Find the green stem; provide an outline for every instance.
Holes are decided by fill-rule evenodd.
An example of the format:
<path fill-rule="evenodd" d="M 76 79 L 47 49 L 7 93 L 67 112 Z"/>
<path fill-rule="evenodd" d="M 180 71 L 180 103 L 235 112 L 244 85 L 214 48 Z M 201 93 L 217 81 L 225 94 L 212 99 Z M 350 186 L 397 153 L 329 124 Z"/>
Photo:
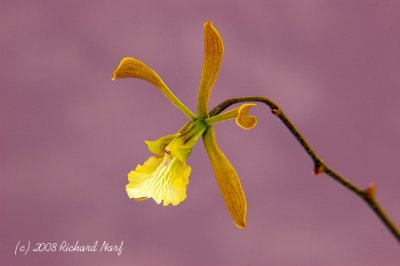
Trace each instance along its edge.
<path fill-rule="evenodd" d="M 375 194 L 376 186 L 370 186 L 366 189 L 362 189 L 357 186 L 331 169 L 323 162 L 294 125 L 279 107 L 278 105 L 269 99 L 263 97 L 252 96 L 246 97 L 228 99 L 217 106 L 209 113 L 210 117 L 216 116 L 230 106 L 234 104 L 245 102 L 261 102 L 267 105 L 271 110 L 274 115 L 278 117 L 296 139 L 310 157 L 314 164 L 314 174 L 324 173 L 332 178 L 364 200 L 399 243 L 400 243 L 400 232 L 394 223 L 379 204 Z"/>
<path fill-rule="evenodd" d="M 236 108 L 229 111 L 215 115 L 206 119 L 205 120 L 206 125 L 209 126 L 226 121 L 231 119 L 235 119 L 238 115 L 239 108 Z"/>

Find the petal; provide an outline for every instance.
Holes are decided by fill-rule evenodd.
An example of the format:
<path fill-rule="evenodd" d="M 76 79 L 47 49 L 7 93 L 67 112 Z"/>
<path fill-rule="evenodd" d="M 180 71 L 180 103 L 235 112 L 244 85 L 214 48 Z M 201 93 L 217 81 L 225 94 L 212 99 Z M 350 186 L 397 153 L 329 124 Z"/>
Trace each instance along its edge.
<path fill-rule="evenodd" d="M 246 219 L 247 205 L 244 192 L 240 183 L 239 177 L 230 162 L 219 148 L 215 140 L 214 128 L 210 126 L 203 136 L 204 144 L 214 170 L 217 182 L 227 207 L 237 227 L 242 228 L 246 227 Z"/>
<path fill-rule="evenodd" d="M 162 155 L 165 153 L 165 149 L 170 142 L 174 139 L 180 135 L 178 134 L 171 134 L 173 135 L 169 135 L 159 138 L 158 140 L 152 141 L 145 141 L 145 142 L 147 145 L 149 150 L 153 153 L 157 155 Z"/>
<path fill-rule="evenodd" d="M 248 113 L 249 109 L 257 104 L 245 104 L 240 107 L 239 106 L 238 114 L 236 118 L 236 122 L 241 128 L 246 129 L 251 129 L 255 127 L 257 123 L 257 118 L 254 116 L 250 116 Z"/>
<path fill-rule="evenodd" d="M 190 155 L 194 146 L 199 138 L 200 138 L 207 128 L 206 124 L 201 120 L 195 120 L 197 121 L 192 121 L 180 131 L 178 137 L 171 141 L 165 149 L 165 152 L 169 153 L 173 157 L 175 157 L 182 161 L 186 161 L 186 160 Z"/>
<path fill-rule="evenodd" d="M 224 48 L 222 39 L 220 35 L 216 29 L 212 25 L 211 21 L 206 21 L 204 25 L 204 59 L 202 71 L 200 86 L 198 94 L 198 114 L 200 118 L 208 118 L 208 100 L 213 86 L 218 77 L 219 72 L 222 60 Z"/>
<path fill-rule="evenodd" d="M 186 187 L 189 182 L 188 176 L 190 175 L 191 169 L 186 163 L 181 161 L 166 154 L 163 158 L 150 157 L 143 165 L 138 165 L 135 170 L 130 172 L 128 176 L 129 183 L 126 186 L 126 190 L 130 198 L 140 199 L 152 197 L 159 205 L 163 200 L 163 205 L 166 206 L 170 204 L 176 206 L 186 198 Z"/>
<path fill-rule="evenodd" d="M 137 201 L 143 201 L 148 199 L 150 198 L 144 197 L 140 198 L 133 198 Z"/>
<path fill-rule="evenodd" d="M 145 80 L 151 83 L 161 91 L 167 99 L 171 102 L 180 110 L 187 116 L 192 120 L 196 118 L 196 115 L 181 102 L 170 90 L 157 74 L 155 71 L 142 62 L 136 59 L 129 57 L 124 57 L 121 61 L 118 67 L 114 70 L 113 75 L 113 80 L 121 78 L 137 78 Z"/>
<path fill-rule="evenodd" d="M 247 113 L 251 107 L 256 106 L 256 104 L 243 104 L 241 106 L 214 116 L 210 117 L 206 119 L 205 120 L 206 125 L 209 126 L 226 121 L 232 119 L 236 118 L 236 123 L 242 128 L 246 129 L 250 129 L 256 126 L 257 122 L 257 120 L 255 116 L 251 116 Z"/>

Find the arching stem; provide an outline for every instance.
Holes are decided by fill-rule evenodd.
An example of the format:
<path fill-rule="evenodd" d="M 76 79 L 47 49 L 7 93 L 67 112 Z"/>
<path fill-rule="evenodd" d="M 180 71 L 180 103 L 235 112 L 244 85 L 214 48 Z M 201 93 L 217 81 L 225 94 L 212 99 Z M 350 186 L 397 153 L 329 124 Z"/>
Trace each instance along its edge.
<path fill-rule="evenodd" d="M 248 97 L 244 97 L 228 99 L 217 106 L 209 113 L 210 117 L 216 116 L 230 106 L 238 103 L 249 102 L 260 102 L 265 104 L 270 108 L 272 113 L 280 119 L 280 120 L 296 139 L 310 157 L 314 164 L 314 173 L 316 174 L 324 173 L 332 178 L 364 200 L 366 203 L 378 217 L 381 221 L 400 244 L 400 231 L 384 210 L 380 205 L 376 197 L 376 187 L 374 184 L 370 184 L 366 189 L 362 189 L 337 173 L 326 165 L 319 157 L 294 125 L 276 103 L 267 98 L 255 96 Z"/>

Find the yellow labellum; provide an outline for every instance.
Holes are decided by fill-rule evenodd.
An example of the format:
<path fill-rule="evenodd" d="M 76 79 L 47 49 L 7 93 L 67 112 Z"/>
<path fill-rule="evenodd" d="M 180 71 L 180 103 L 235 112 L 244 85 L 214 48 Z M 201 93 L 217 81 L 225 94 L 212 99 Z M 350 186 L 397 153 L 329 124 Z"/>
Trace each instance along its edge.
<path fill-rule="evenodd" d="M 153 198 L 159 205 L 162 201 L 164 206 L 171 204 L 176 206 L 186 198 L 186 187 L 189 182 L 188 176 L 190 175 L 191 168 L 183 162 L 167 154 L 162 158 L 151 157 L 142 165 L 138 165 L 135 170 L 130 172 L 128 175 L 129 182 L 126 186 L 126 190 L 130 198 L 134 198 L 138 200 L 142 200 L 145 198 Z"/>
<path fill-rule="evenodd" d="M 193 147 L 196 143 L 199 137 L 203 134 L 207 127 L 202 120 L 197 120 L 187 124 L 180 132 L 162 137 L 154 141 L 146 141 L 149 150 L 158 157 L 151 157 L 142 165 L 138 165 L 135 170 L 130 172 L 128 176 L 129 183 L 125 186 L 129 197 L 137 200 L 141 200 L 152 197 L 159 205 L 162 201 L 165 207 L 170 204 L 176 206 L 186 198 L 186 186 L 188 185 L 191 168 L 186 164 L 186 160 L 191 153 Z"/>

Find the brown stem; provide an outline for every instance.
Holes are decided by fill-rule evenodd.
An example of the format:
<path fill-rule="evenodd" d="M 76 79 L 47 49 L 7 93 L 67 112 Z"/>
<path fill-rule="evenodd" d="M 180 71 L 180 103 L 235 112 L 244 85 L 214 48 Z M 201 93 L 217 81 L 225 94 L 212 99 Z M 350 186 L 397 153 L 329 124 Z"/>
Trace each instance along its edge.
<path fill-rule="evenodd" d="M 279 106 L 269 99 L 263 97 L 251 96 L 249 97 L 244 97 L 228 99 L 217 106 L 209 113 L 210 117 L 219 114 L 231 105 L 243 102 L 261 102 L 267 105 L 271 110 L 274 115 L 278 117 L 296 139 L 311 158 L 314 164 L 314 173 L 317 174 L 324 173 L 338 182 L 364 200 L 399 243 L 400 243 L 400 231 L 393 222 L 380 205 L 376 197 L 376 186 L 373 184 L 369 185 L 366 189 L 362 189 L 352 183 L 331 169 L 323 162 L 289 119 L 279 107 Z"/>

